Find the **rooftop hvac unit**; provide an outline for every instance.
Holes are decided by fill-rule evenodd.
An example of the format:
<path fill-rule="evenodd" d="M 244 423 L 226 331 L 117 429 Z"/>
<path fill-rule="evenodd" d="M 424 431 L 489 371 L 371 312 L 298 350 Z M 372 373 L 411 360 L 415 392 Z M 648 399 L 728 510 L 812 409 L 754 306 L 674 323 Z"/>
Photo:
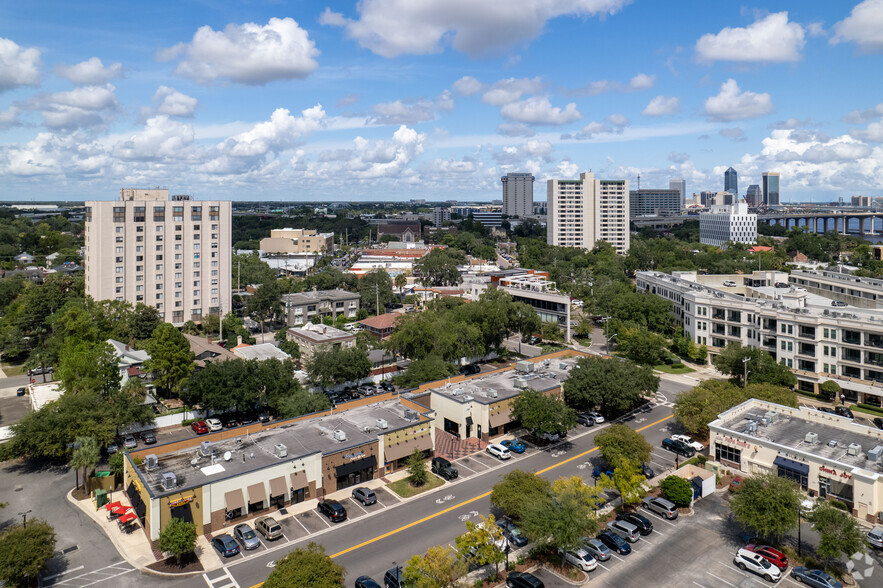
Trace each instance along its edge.
<path fill-rule="evenodd" d="M 376 421 L 376 425 L 379 429 L 384 430 L 388 428 L 388 422 L 384 419 L 377 419 Z"/>
<path fill-rule="evenodd" d="M 744 432 L 748 434 L 755 434 L 756 432 L 757 427 L 757 423 L 753 421 L 749 421 L 745 426 Z"/>
<path fill-rule="evenodd" d="M 568 366 L 568 364 L 564 362 L 560 362 L 559 365 L 559 369 L 564 370 L 566 370 Z"/>
<path fill-rule="evenodd" d="M 162 486 L 164 490 L 170 490 L 174 489 L 177 485 L 176 475 L 172 472 L 166 472 L 162 474 Z"/>
<path fill-rule="evenodd" d="M 533 362 L 521 360 L 516 363 L 516 371 L 523 373 L 530 373 L 534 371 L 534 366 Z"/>
<path fill-rule="evenodd" d="M 213 452 L 212 449 L 212 442 L 208 441 L 202 441 L 200 444 L 200 455 L 207 457 L 211 456 Z"/>
<path fill-rule="evenodd" d="M 458 388 L 454 388 L 451 392 L 452 396 L 457 396 L 463 393 L 465 388 L 459 387 Z"/>
<path fill-rule="evenodd" d="M 779 416 L 777 412 L 773 411 L 768 411 L 764 414 L 764 418 L 766 418 L 769 423 L 774 423 L 778 422 L 779 418 Z"/>
<path fill-rule="evenodd" d="M 404 412 L 404 418 L 407 420 L 416 420 L 417 418 L 417 412 L 411 409 L 405 409 Z"/>
<path fill-rule="evenodd" d="M 862 445 L 855 443 L 850 443 L 847 450 L 847 455 L 852 456 L 857 456 L 861 453 L 862 449 Z"/>
<path fill-rule="evenodd" d="M 881 456 L 883 456 L 883 445 L 878 445 L 873 448 L 867 452 L 866 456 L 867 460 L 877 462 L 881 461 Z"/>
<path fill-rule="evenodd" d="M 551 364 L 551 359 L 545 359 L 543 363 L 545 367 L 547 367 L 548 368 Z"/>
<path fill-rule="evenodd" d="M 147 470 L 155 469 L 158 465 L 158 459 L 156 454 L 150 454 L 145 457 L 145 462 Z"/>
<path fill-rule="evenodd" d="M 274 455 L 278 458 L 285 458 L 288 454 L 286 445 L 280 443 L 274 444 Z"/>
<path fill-rule="evenodd" d="M 333 433 L 333 438 L 337 441 L 345 441 L 347 438 L 345 431 L 341 430 L 335 430 Z"/>
<path fill-rule="evenodd" d="M 488 390 L 488 395 L 492 398 L 496 398 L 498 397 L 498 393 L 496 389 L 491 389 L 493 388 L 489 389 Z"/>
<path fill-rule="evenodd" d="M 519 389 L 523 389 L 527 388 L 527 380 L 523 378 L 516 378 L 514 384 L 515 388 Z"/>
<path fill-rule="evenodd" d="M 467 395 L 463 397 L 463 399 L 465 402 L 469 402 L 475 399 L 474 398 L 474 397 L 469 395 Z"/>
<path fill-rule="evenodd" d="M 818 434 L 814 432 L 807 432 L 804 441 L 807 443 L 813 444 L 817 444 L 819 443 Z"/>

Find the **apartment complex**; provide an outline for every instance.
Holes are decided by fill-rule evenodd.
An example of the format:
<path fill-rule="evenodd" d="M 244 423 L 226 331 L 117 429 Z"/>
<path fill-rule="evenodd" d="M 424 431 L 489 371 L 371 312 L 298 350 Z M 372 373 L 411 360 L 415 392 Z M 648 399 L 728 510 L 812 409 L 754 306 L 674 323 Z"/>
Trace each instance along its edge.
<path fill-rule="evenodd" d="M 738 243 L 755 243 L 757 239 L 757 214 L 749 213 L 747 203 L 741 201 L 731 205 L 716 205 L 711 207 L 709 211 L 700 214 L 700 243 L 721 247 L 729 242 Z"/>
<path fill-rule="evenodd" d="M 630 191 L 629 200 L 630 218 L 634 219 L 643 216 L 667 216 L 678 215 L 681 211 L 683 200 L 680 191 L 676 189 L 643 189 Z"/>
<path fill-rule="evenodd" d="M 762 184 L 763 204 L 768 207 L 780 206 L 780 194 L 779 190 L 780 174 L 776 172 L 763 172 L 762 177 Z"/>
<path fill-rule="evenodd" d="M 300 293 L 286 294 L 281 297 L 286 309 L 287 322 L 290 327 L 302 325 L 310 322 L 314 317 L 321 319 L 328 317 L 336 319 L 340 314 L 349 319 L 355 318 L 359 308 L 360 294 L 346 291 L 342 289 L 310 291 Z"/>
<path fill-rule="evenodd" d="M 196 201 L 185 195 L 169 196 L 169 189 L 121 189 L 119 201 L 86 201 L 85 244 L 85 293 L 96 300 L 114 300 L 145 304 L 156 308 L 163 320 L 179 326 L 190 320 L 200 322 L 205 315 L 229 312 L 231 308 L 231 203 L 227 201 Z"/>
<path fill-rule="evenodd" d="M 874 309 L 883 307 L 883 280 L 865 277 L 859 277 L 843 272 L 823 270 L 793 270 L 789 276 L 789 282 L 793 285 L 804 288 L 810 292 L 857 307 Z"/>
<path fill-rule="evenodd" d="M 308 323 L 302 327 L 289 328 L 286 335 L 287 340 L 296 342 L 299 347 L 301 364 L 305 365 L 311 361 L 316 352 L 355 347 L 355 335 L 346 331 L 322 324 Z"/>
<path fill-rule="evenodd" d="M 607 241 L 621 254 L 627 253 L 630 245 L 629 216 L 629 180 L 596 180 L 592 172 L 583 172 L 578 180 L 547 180 L 548 215 L 547 220 L 547 242 L 551 245 L 592 249 L 598 241 Z"/>
<path fill-rule="evenodd" d="M 766 350 L 795 373 L 800 389 L 816 393 L 821 383 L 831 379 L 840 385 L 847 399 L 880 406 L 883 394 L 883 322 L 877 310 L 853 307 L 832 306 L 831 299 L 793 287 L 784 287 L 790 280 L 784 272 L 756 271 L 749 275 L 699 275 L 695 272 L 637 272 L 637 291 L 651 293 L 671 301 L 676 318 L 693 341 L 708 346 L 710 354 L 716 354 L 731 341 Z"/>
<path fill-rule="evenodd" d="M 441 227 L 444 222 L 451 220 L 451 212 L 449 208 L 435 207 L 433 210 L 433 224 L 437 227 Z"/>
<path fill-rule="evenodd" d="M 334 241 L 334 233 L 320 233 L 315 230 L 287 228 L 271 230 L 270 237 L 261 239 L 259 248 L 266 253 L 275 254 L 313 254 L 324 255 L 333 251 Z"/>
<path fill-rule="evenodd" d="M 510 172 L 505 176 L 501 177 L 502 187 L 502 214 L 509 216 L 513 216 L 524 217 L 533 214 L 533 184 L 535 180 L 534 176 L 529 173 L 514 173 Z"/>

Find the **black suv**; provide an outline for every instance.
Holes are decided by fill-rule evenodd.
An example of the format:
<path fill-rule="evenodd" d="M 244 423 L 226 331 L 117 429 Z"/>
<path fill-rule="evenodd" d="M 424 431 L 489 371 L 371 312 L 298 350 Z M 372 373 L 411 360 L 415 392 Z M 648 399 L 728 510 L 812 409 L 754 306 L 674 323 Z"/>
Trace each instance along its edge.
<path fill-rule="evenodd" d="M 468 364 L 460 367 L 459 372 L 464 375 L 468 376 L 477 374 L 481 371 L 479 366 L 474 364 Z"/>
<path fill-rule="evenodd" d="M 523 572 L 510 572 L 507 577 L 506 584 L 508 588 L 545 588 L 544 583 L 537 577 L 529 573 Z"/>
<path fill-rule="evenodd" d="M 848 407 L 842 405 L 835 407 L 835 413 L 840 416 L 852 419 L 854 419 L 854 416 L 852 412 Z"/>
<path fill-rule="evenodd" d="M 347 516 L 347 513 L 344 507 L 338 502 L 334 500 L 325 500 L 318 503 L 318 509 L 320 513 L 324 515 L 332 522 L 340 522 L 346 520 Z"/>
<path fill-rule="evenodd" d="M 395 567 L 395 568 L 388 569 L 384 576 L 384 584 L 385 588 L 405 588 L 404 575 L 401 567 Z"/>
<path fill-rule="evenodd" d="M 577 423 L 589 427 L 594 426 L 596 423 L 595 418 L 591 414 L 585 413 L 577 413 Z"/>
<path fill-rule="evenodd" d="M 649 519 L 637 513 L 621 513 L 616 516 L 616 520 L 625 521 L 632 524 L 637 527 L 641 535 L 649 535 L 653 530 L 653 524 Z"/>
<path fill-rule="evenodd" d="M 431 471 L 445 479 L 452 480 L 458 477 L 458 472 L 447 459 L 440 457 L 434 457 L 431 462 Z"/>
<path fill-rule="evenodd" d="M 668 450 L 689 458 L 695 456 L 695 450 L 690 446 L 683 442 L 669 438 L 665 438 L 662 442 L 662 447 Z"/>

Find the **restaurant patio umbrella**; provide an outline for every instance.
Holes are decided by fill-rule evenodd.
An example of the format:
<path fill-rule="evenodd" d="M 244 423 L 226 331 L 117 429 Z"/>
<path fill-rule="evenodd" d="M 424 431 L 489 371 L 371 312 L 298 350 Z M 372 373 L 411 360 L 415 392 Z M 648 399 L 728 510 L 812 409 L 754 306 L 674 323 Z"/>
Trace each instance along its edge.
<path fill-rule="evenodd" d="M 105 506 L 106 510 L 110 511 L 117 507 L 121 506 L 121 502 L 119 501 L 114 501 L 116 502 L 106 504 Z"/>

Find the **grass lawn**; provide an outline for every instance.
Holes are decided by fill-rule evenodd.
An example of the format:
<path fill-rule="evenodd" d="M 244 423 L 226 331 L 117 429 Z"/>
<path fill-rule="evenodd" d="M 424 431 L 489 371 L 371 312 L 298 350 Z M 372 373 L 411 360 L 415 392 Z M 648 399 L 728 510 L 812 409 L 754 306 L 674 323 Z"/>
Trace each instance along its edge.
<path fill-rule="evenodd" d="M 676 368 L 669 365 L 661 364 L 652 367 L 656 370 L 671 374 L 685 374 L 690 373 L 696 371 L 691 368 L 685 365 Z"/>
<path fill-rule="evenodd" d="M 853 405 L 848 407 L 851 411 L 855 412 L 859 412 L 877 417 L 883 417 L 883 411 L 876 411 L 867 409 Z"/>
<path fill-rule="evenodd" d="M 428 476 L 427 483 L 420 487 L 412 487 L 408 477 L 395 482 L 390 483 L 387 487 L 398 495 L 404 498 L 408 498 L 435 488 L 443 484 L 444 480 L 437 476 L 428 472 Z"/>
<path fill-rule="evenodd" d="M 7 377 L 11 377 L 23 375 L 27 372 L 26 371 L 23 365 L 0 364 L 4 373 L 5 373 Z"/>
<path fill-rule="evenodd" d="M 541 350 L 543 355 L 566 349 L 565 345 L 557 344 L 544 344 L 546 343 L 540 345 Z"/>

